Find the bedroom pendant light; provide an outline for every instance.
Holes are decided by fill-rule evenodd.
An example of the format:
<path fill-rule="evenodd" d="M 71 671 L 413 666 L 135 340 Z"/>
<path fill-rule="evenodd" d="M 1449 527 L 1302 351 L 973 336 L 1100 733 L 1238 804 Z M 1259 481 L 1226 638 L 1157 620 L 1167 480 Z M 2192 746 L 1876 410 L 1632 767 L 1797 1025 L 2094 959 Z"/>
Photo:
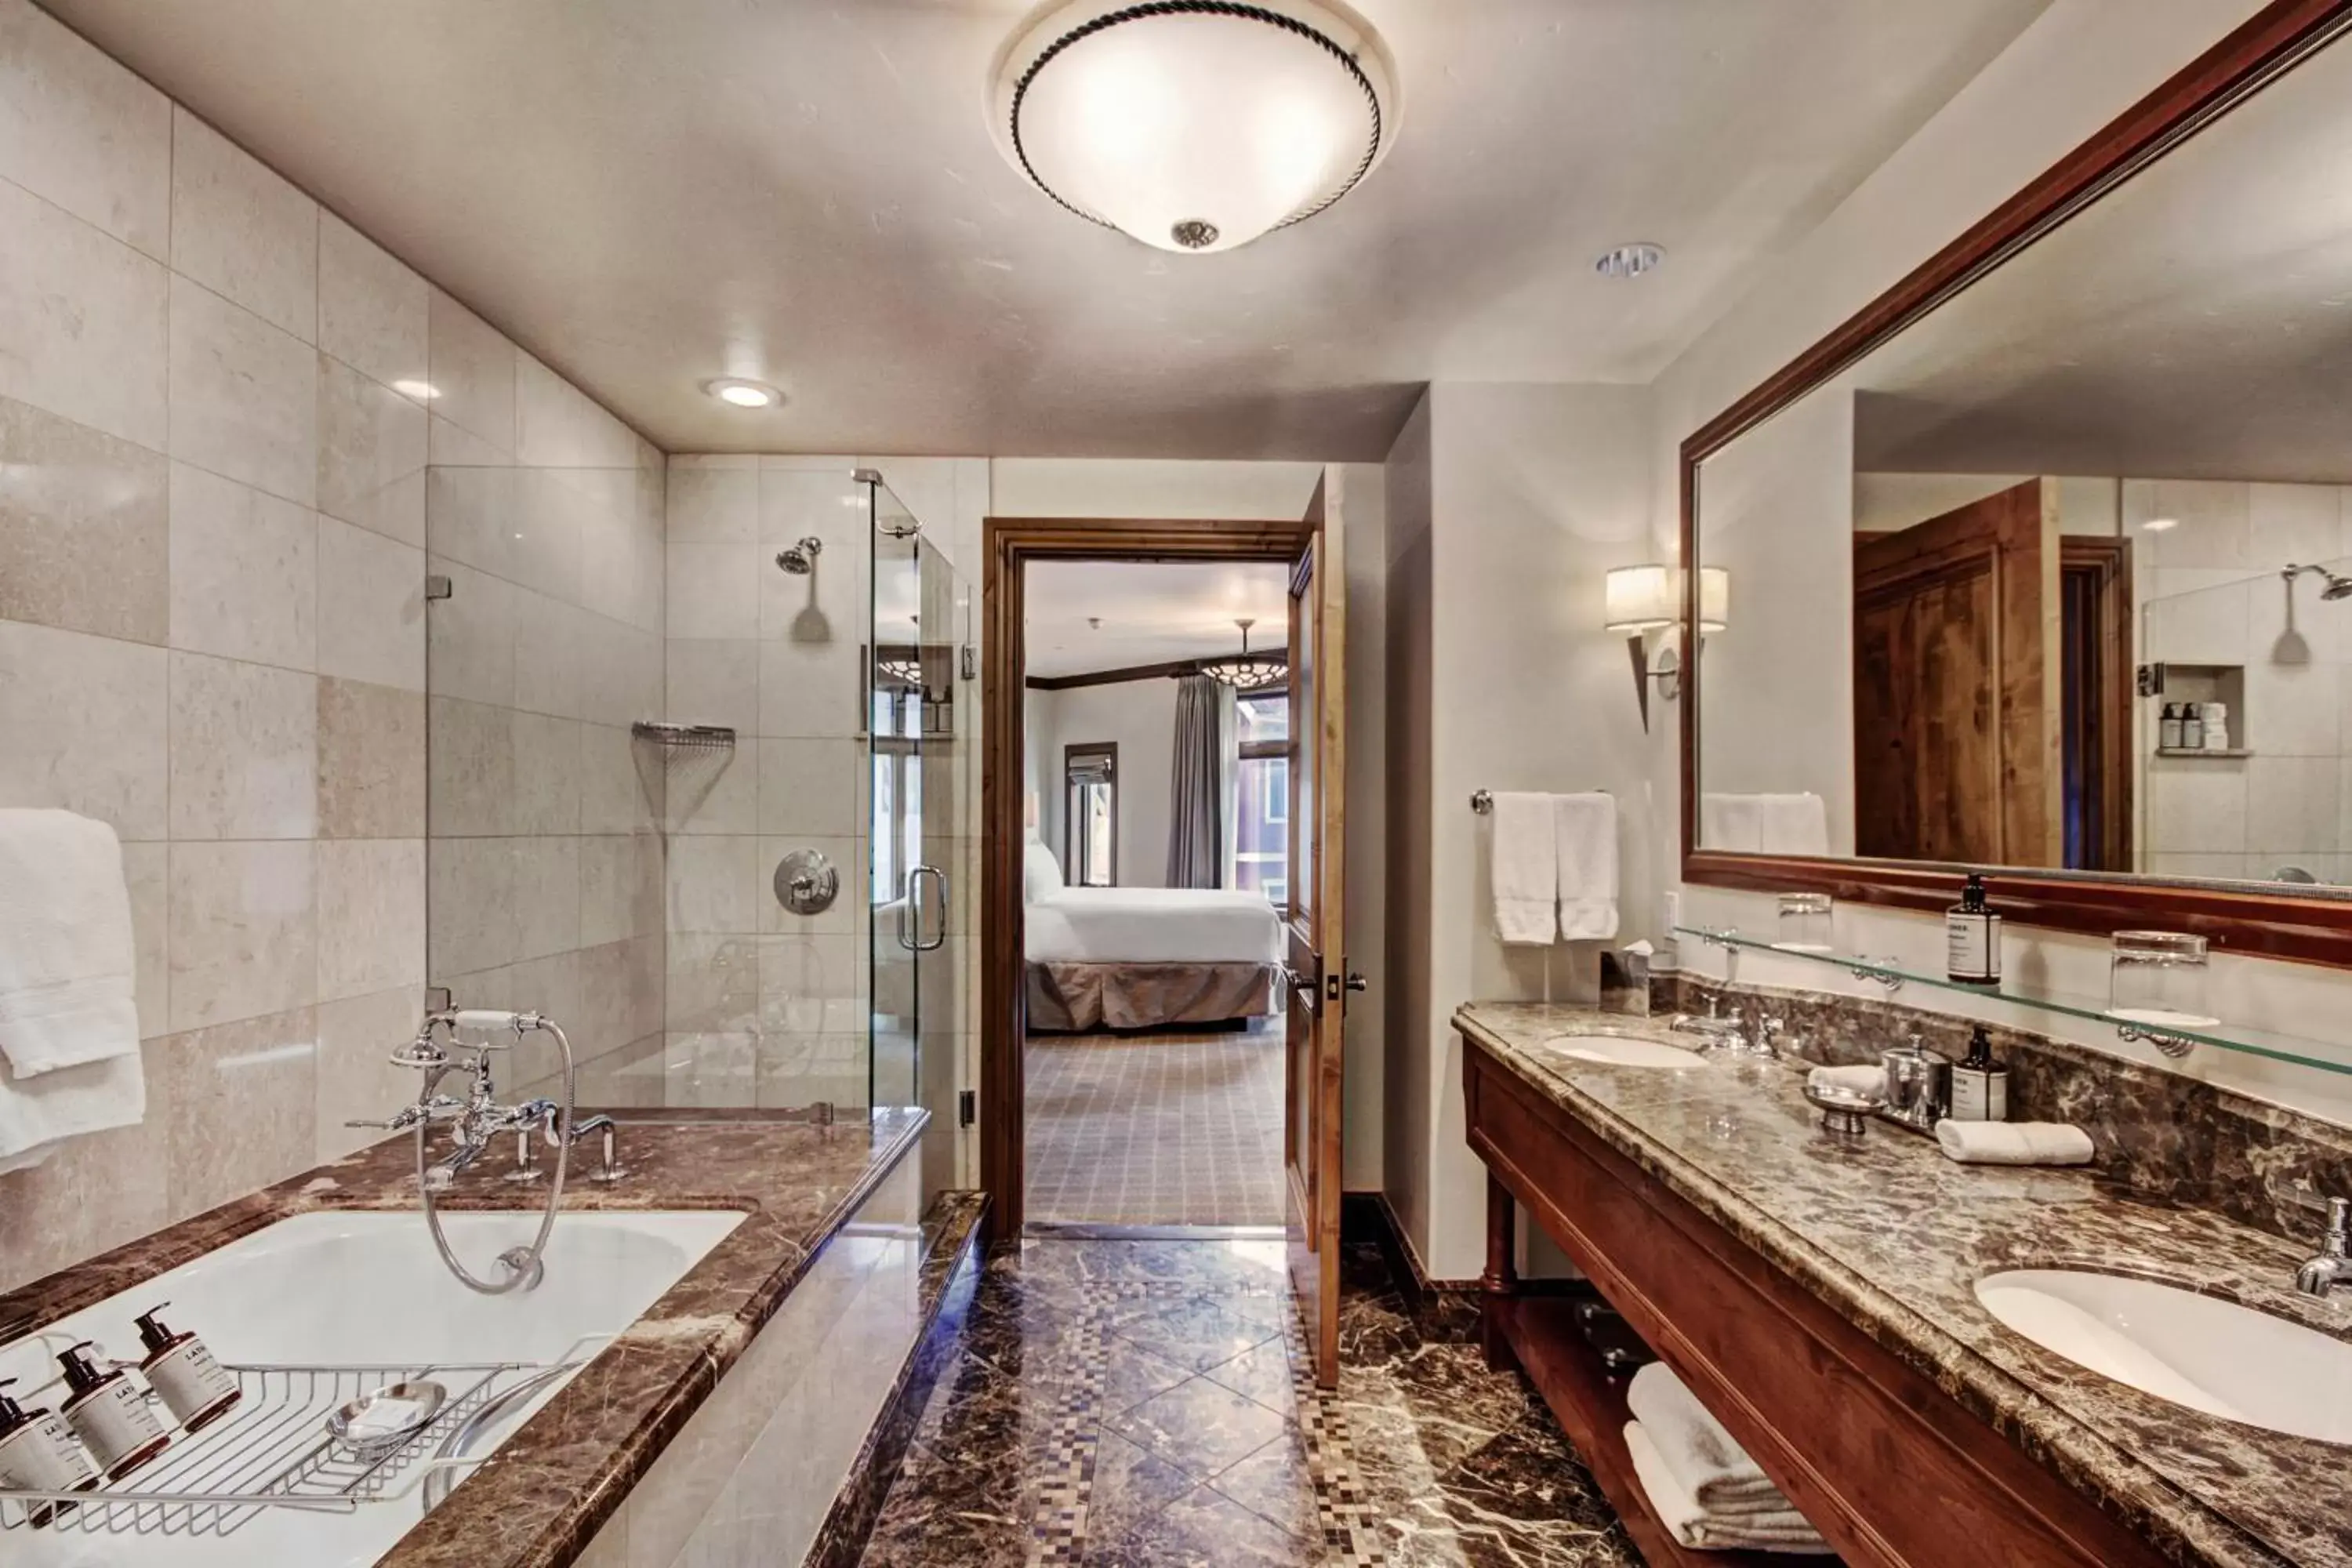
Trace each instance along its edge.
<path fill-rule="evenodd" d="M 1384 47 L 1368 24 L 1334 0 L 1074 0 L 1050 8 L 1012 39 L 997 61 L 992 129 L 1004 155 L 1025 178 L 1070 211 L 1166 251 L 1202 253 L 1230 249 L 1328 208 L 1368 175 L 1392 141 L 1397 121 L 1393 68 Z"/>
<path fill-rule="evenodd" d="M 1278 658 L 1269 655 L 1253 656 L 1248 649 L 1249 630 L 1255 620 L 1243 617 L 1235 622 L 1243 636 L 1243 653 L 1236 658 L 1202 662 L 1200 672 L 1243 693 L 1284 683 L 1288 676 L 1286 656 Z"/>

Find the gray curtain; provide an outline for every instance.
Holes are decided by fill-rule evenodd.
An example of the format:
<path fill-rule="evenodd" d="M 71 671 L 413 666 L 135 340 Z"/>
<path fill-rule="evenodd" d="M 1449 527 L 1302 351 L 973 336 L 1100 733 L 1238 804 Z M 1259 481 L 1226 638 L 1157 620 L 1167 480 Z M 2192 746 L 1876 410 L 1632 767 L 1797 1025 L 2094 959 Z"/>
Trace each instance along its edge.
<path fill-rule="evenodd" d="M 1194 674 L 1180 680 L 1174 723 L 1171 802 L 1171 822 L 1166 882 L 1170 888 L 1214 889 L 1222 886 L 1224 859 L 1224 738 L 1220 718 L 1222 685 L 1206 676 Z"/>

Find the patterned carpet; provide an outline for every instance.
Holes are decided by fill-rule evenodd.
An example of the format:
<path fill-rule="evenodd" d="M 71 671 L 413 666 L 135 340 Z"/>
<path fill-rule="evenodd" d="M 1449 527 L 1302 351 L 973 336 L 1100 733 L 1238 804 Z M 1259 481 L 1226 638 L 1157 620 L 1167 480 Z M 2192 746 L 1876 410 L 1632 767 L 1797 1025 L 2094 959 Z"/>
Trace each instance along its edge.
<path fill-rule="evenodd" d="M 1142 1225 L 1282 1225 L 1284 1218 L 1282 1179 L 1282 1037 L 1271 1019 L 1247 1033 L 1033 1037 L 1026 1055 L 1027 1218 L 1033 1222 Z"/>

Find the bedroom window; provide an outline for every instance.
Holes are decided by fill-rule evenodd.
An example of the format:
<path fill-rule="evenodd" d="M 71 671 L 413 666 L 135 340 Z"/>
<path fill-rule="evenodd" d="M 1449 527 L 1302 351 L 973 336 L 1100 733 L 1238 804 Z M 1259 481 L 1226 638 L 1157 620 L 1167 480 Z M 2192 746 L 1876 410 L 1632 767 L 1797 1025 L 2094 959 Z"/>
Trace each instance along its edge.
<path fill-rule="evenodd" d="M 1066 802 L 1064 860 L 1067 882 L 1072 886 L 1106 888 L 1118 885 L 1117 858 L 1117 743 L 1099 742 L 1070 745 L 1065 748 Z"/>
<path fill-rule="evenodd" d="M 1287 691 L 1276 690 L 1252 694 L 1236 703 L 1238 738 L 1235 879 L 1237 889 L 1259 891 L 1278 909 L 1287 909 L 1289 754 Z"/>
<path fill-rule="evenodd" d="M 879 907 L 903 897 L 905 877 L 919 861 L 922 841 L 920 742 L 923 721 L 923 695 L 919 689 L 886 685 L 873 692 L 870 710 L 872 816 L 876 828 L 871 846 L 870 902 Z"/>

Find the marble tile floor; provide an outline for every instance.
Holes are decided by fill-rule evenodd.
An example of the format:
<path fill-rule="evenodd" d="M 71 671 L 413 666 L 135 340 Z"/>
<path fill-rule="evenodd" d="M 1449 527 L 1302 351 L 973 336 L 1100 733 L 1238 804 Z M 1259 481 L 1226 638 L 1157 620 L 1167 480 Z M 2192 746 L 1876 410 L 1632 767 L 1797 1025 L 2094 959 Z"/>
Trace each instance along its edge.
<path fill-rule="evenodd" d="M 862 1561 L 868 1566 L 1026 1564 L 1216 1564 L 1221 1568 L 1378 1563 L 1410 1568 L 1616 1568 L 1640 1560 L 1540 1403 L 1517 1374 L 1486 1371 L 1465 1313 L 1410 1308 L 1370 1247 L 1351 1247 L 1346 1259 L 1340 1388 L 1325 1394 L 1307 1375 L 1278 1242 L 1201 1240 L 1102 1241 L 1055 1239 L 1001 1248 L 989 1258 L 959 1359 L 942 1374 Z"/>

